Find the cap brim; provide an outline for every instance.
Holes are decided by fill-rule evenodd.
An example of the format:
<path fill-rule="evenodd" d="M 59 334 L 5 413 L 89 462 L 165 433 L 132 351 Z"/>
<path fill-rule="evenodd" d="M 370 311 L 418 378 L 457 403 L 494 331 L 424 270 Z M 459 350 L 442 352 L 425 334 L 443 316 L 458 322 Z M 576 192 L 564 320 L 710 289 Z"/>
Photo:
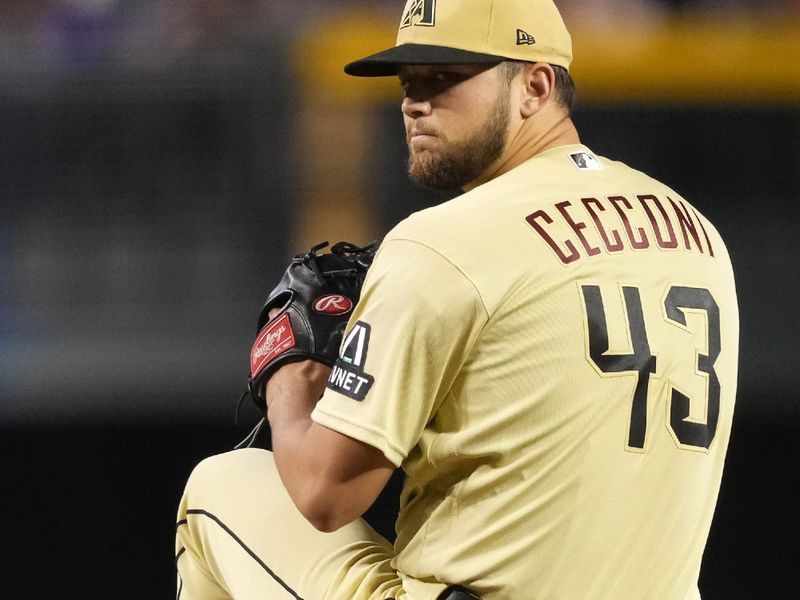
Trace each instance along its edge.
<path fill-rule="evenodd" d="M 403 44 L 347 64 L 344 68 L 345 73 L 353 76 L 364 77 L 375 77 L 396 75 L 400 66 L 405 65 L 438 65 L 461 64 L 486 64 L 499 63 L 507 59 L 498 56 L 473 52 L 449 47 L 418 44 Z"/>

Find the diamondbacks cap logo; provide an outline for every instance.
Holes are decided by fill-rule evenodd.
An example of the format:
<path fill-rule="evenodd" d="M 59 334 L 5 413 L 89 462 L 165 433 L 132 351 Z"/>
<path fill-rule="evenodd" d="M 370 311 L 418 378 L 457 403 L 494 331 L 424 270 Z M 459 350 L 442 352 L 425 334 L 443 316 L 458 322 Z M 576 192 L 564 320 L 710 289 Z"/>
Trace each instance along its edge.
<path fill-rule="evenodd" d="M 341 315 L 345 314 L 351 310 L 353 306 L 352 300 L 342 295 L 327 295 L 317 298 L 312 305 L 315 311 L 322 314 L 333 315 Z"/>
<path fill-rule="evenodd" d="M 288 312 L 268 323 L 257 337 L 252 347 L 250 357 L 250 370 L 252 378 L 255 379 L 272 359 L 297 345 Z"/>
<path fill-rule="evenodd" d="M 431 27 L 435 26 L 436 0 L 413 0 L 408 3 L 407 9 L 402 18 L 400 28 L 415 26 L 426 26 Z"/>
<path fill-rule="evenodd" d="M 577 152 L 569 154 L 569 157 L 579 170 L 598 171 L 602 170 L 602 166 L 595 156 L 585 152 Z"/>
<path fill-rule="evenodd" d="M 517 29 L 517 40 L 516 45 L 532 45 L 536 43 L 535 38 L 531 35 L 525 31 L 521 29 Z"/>
<path fill-rule="evenodd" d="M 374 382 L 374 378 L 363 370 L 366 361 L 371 330 L 370 325 L 358 320 L 345 338 L 341 348 L 339 357 L 334 364 L 326 385 L 330 389 L 358 401 L 363 401 Z"/>

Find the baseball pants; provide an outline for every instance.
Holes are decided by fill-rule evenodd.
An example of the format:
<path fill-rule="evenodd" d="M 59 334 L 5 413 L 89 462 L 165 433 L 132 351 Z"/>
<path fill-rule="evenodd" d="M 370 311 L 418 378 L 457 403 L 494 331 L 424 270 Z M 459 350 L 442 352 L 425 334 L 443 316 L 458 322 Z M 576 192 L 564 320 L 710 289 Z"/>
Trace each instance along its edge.
<path fill-rule="evenodd" d="M 179 507 L 176 534 L 177 600 L 389 600 L 412 600 L 412 596 L 405 591 L 398 574 L 390 565 L 395 554 L 392 545 L 361 519 L 355 521 L 333 533 L 320 532 L 307 522 L 291 501 L 278 475 L 271 451 L 247 448 L 208 458 L 196 467 L 189 478 Z M 421 593 L 414 592 L 413 600 L 435 600 L 446 586 L 428 584 Z"/>

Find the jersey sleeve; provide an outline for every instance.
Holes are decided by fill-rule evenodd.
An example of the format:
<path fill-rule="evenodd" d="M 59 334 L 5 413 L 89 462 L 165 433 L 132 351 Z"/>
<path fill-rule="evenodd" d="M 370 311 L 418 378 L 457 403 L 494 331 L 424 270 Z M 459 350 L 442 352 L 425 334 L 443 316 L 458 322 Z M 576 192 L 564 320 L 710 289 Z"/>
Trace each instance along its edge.
<path fill-rule="evenodd" d="M 384 242 L 367 276 L 360 300 L 349 323 L 340 351 L 340 355 L 331 372 L 325 393 L 311 415 L 315 422 L 377 448 L 398 467 L 416 443 L 447 393 L 488 317 L 479 292 L 469 277 L 447 258 L 423 243 L 406 239 L 391 239 Z"/>

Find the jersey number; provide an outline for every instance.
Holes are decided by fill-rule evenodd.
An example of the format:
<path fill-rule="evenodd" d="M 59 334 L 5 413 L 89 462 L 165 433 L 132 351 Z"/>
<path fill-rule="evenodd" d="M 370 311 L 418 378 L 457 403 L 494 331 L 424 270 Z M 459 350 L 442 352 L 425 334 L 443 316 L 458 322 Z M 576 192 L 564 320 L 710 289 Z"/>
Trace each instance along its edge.
<path fill-rule="evenodd" d="M 633 397 L 628 435 L 628 447 L 644 449 L 647 430 L 647 406 L 650 375 L 656 373 L 657 359 L 651 352 L 644 320 L 639 288 L 622 286 L 632 350 L 630 354 L 609 354 L 609 336 L 604 306 L 599 285 L 583 285 L 582 289 L 589 325 L 589 355 L 599 370 L 605 373 L 637 373 L 637 380 Z M 720 405 L 720 383 L 714 365 L 720 353 L 720 319 L 718 305 L 708 289 L 672 286 L 664 302 L 666 321 L 672 325 L 686 327 L 687 323 L 684 310 L 701 310 L 706 316 L 708 343 L 708 355 L 697 353 L 697 370 L 707 375 L 707 416 L 705 424 L 688 420 L 692 399 L 673 387 L 670 400 L 669 425 L 679 443 L 686 446 L 708 450 L 716 432 Z"/>

